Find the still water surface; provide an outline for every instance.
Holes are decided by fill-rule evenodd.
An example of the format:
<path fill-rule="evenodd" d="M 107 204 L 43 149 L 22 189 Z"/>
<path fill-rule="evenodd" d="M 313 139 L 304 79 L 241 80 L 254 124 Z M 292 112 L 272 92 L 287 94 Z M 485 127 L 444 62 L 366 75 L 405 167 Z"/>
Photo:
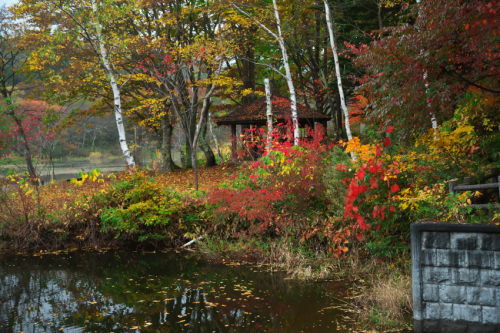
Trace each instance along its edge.
<path fill-rule="evenodd" d="M 339 300 L 347 288 L 338 282 L 310 283 L 287 280 L 284 272 L 270 272 L 269 266 L 234 262 L 218 259 L 210 259 L 198 253 L 180 251 L 156 252 L 136 252 L 128 251 L 88 252 L 71 252 L 45 255 L 0 255 L 0 332 L 231 332 L 348 332 L 350 327 L 349 313 L 339 309 Z"/>

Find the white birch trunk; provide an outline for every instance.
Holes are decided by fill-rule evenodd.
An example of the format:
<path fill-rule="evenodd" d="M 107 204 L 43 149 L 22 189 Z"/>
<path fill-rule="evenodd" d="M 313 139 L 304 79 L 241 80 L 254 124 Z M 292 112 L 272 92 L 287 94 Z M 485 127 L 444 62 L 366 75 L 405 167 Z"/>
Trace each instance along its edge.
<path fill-rule="evenodd" d="M 437 121 L 433 112 L 430 112 L 431 123 L 434 134 L 434 140 L 437 140 L 437 132 L 438 126 Z M 426 95 L 428 92 L 428 85 L 426 81 L 427 75 L 427 73 L 424 73 L 423 78 L 423 79 L 425 83 L 426 91 Z M 417 4 L 420 4 L 420 0 L 416 0 Z M 428 103 L 428 107 L 430 108 L 430 103 Z"/>
<path fill-rule="evenodd" d="M 212 116 L 209 112 L 208 116 L 208 120 L 209 126 L 210 131 L 215 143 L 219 159 L 220 159 L 221 163 L 223 163 L 225 162 L 219 147 L 218 141 L 214 133 L 213 128 L 212 120 Z"/>
<path fill-rule="evenodd" d="M 123 122 L 121 106 L 121 93 L 117 83 L 114 76 L 112 69 L 109 62 L 107 52 L 102 38 L 101 29 L 101 25 L 97 22 L 97 36 L 101 58 L 102 63 L 104 67 L 110 83 L 113 92 L 114 102 L 114 110 L 115 116 L 119 137 L 120 146 L 125 159 L 128 166 L 133 167 L 135 166 L 135 163 L 129 149 L 127 144 L 125 130 Z M 92 0 L 92 5 L 94 13 L 98 12 L 97 11 L 96 1 Z"/>
<path fill-rule="evenodd" d="M 267 138 L 267 149 L 268 153 L 271 150 L 272 144 L 273 118 L 272 117 L 272 107 L 271 94 L 270 83 L 268 78 L 264 79 L 264 80 L 266 96 L 266 100 L 267 110 L 266 108 L 267 124 L 268 131 Z"/>
<path fill-rule="evenodd" d="M 294 145 L 298 145 L 299 141 L 299 127 L 297 109 L 296 96 L 293 82 L 289 65 L 287 53 L 284 41 L 282 35 L 281 30 L 281 26 L 279 14 L 276 3 L 276 0 L 273 0 L 273 4 L 275 16 L 277 22 L 278 36 L 278 42 L 281 49 L 286 75 L 285 77 L 289 88 L 291 105 L 293 127 L 294 133 Z"/>
<path fill-rule="evenodd" d="M 438 127 L 437 120 L 433 112 L 430 112 L 431 122 L 432 127 L 434 134 L 434 140 L 437 140 L 437 133 Z M 426 91 L 426 96 L 428 93 L 428 84 L 426 80 L 427 76 L 427 73 L 424 73 L 423 78 L 423 79 L 425 83 Z M 431 106 L 430 103 L 427 103 L 427 106 L 430 110 Z"/>
<path fill-rule="evenodd" d="M 278 41 L 282 53 L 286 74 L 284 75 L 276 69 L 269 65 L 269 67 L 279 73 L 277 74 L 283 75 L 286 81 L 289 88 L 291 104 L 293 127 L 294 125 L 294 144 L 298 146 L 299 136 L 299 128 L 297 110 L 296 96 L 289 65 L 287 53 L 284 41 L 283 40 L 281 32 L 281 28 L 279 14 L 276 3 L 276 0 L 273 0 L 273 4 L 275 15 L 277 22 L 278 32 L 278 36 L 258 20 L 247 12 L 239 7 L 235 2 L 231 2 L 234 7 L 239 11 L 245 15 L 256 23 L 269 34 L 273 37 Z"/>
<path fill-rule="evenodd" d="M 348 109 L 345 102 L 345 98 L 342 86 L 342 82 L 339 63 L 338 58 L 337 50 L 336 49 L 332 23 L 330 13 L 330 9 L 327 0 L 324 0 L 326 14 L 326 18 L 330 39 L 331 46 L 333 53 L 334 58 L 337 81 L 338 88 L 341 102 L 341 107 L 343 111 L 345 120 L 345 124 L 347 136 L 349 140 L 352 140 L 352 132 L 351 132 L 349 116 Z M 354 154 L 352 159 L 355 159 Z"/>

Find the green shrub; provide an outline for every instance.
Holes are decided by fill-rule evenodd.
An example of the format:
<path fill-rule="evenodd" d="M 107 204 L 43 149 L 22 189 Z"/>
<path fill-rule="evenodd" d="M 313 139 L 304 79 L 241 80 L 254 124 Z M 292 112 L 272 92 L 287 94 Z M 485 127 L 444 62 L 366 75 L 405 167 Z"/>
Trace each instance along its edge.
<path fill-rule="evenodd" d="M 348 169 L 352 167 L 352 163 L 350 157 L 345 151 L 338 147 L 334 147 L 330 155 L 324 162 L 327 166 L 325 169 L 325 175 L 323 179 L 326 189 L 326 196 L 329 201 L 329 210 L 334 217 L 344 217 L 344 200 L 347 188 L 347 186 L 343 183 L 348 172 L 340 171 L 337 167 L 337 165 L 346 165 Z"/>
<path fill-rule="evenodd" d="M 117 238 L 124 234 L 138 236 L 140 241 L 148 239 L 160 239 L 172 236 L 172 220 L 177 221 L 186 206 L 182 195 L 169 187 L 165 187 L 162 183 L 156 182 L 154 178 L 147 176 L 145 171 L 126 174 L 123 178 L 114 180 L 112 187 L 94 197 L 95 202 L 100 209 L 99 213 L 102 231 L 106 233 L 113 232 Z M 174 227 L 179 227 L 177 222 Z"/>

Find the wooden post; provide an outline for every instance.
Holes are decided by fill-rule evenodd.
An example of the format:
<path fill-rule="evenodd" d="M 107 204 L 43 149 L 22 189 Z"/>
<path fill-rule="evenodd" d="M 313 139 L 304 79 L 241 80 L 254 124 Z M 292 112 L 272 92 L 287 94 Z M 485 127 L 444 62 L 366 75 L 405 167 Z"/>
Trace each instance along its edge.
<path fill-rule="evenodd" d="M 237 146 L 236 127 L 236 125 L 235 124 L 231 124 L 231 134 L 232 150 L 231 154 L 233 163 L 234 162 L 236 162 L 237 154 L 236 156 Z"/>
<path fill-rule="evenodd" d="M 499 189 L 499 194 L 498 192 L 500 198 L 500 177 L 497 178 L 497 179 L 499 186 L 498 191 Z"/>
<path fill-rule="evenodd" d="M 457 181 L 453 180 L 455 181 L 450 181 L 448 182 L 449 186 L 449 193 L 453 194 L 455 193 L 454 188 L 457 184 Z"/>
<path fill-rule="evenodd" d="M 491 182 L 494 183 L 498 181 L 498 176 L 499 176 L 498 172 L 498 168 L 494 167 L 492 168 L 490 168 L 490 174 L 492 175 Z"/>
<path fill-rule="evenodd" d="M 328 132 L 327 125 L 327 121 L 321 121 L 320 123 L 324 128 L 324 137 L 325 139 L 328 138 Z"/>
<path fill-rule="evenodd" d="M 473 185 L 474 181 L 473 181 L 472 177 L 464 177 L 464 185 Z M 470 199 L 472 203 L 475 203 L 472 200 L 473 200 L 473 196 L 467 195 L 467 198 Z"/>
<path fill-rule="evenodd" d="M 492 168 L 490 168 L 490 172 L 493 177 L 491 178 L 491 182 L 494 183 L 498 183 L 499 185 L 499 192 L 500 190 L 500 182 L 498 180 L 499 173 L 498 168 L 494 167 Z M 498 200 L 500 197 L 500 193 L 497 192 L 495 195 L 495 196 Z"/>

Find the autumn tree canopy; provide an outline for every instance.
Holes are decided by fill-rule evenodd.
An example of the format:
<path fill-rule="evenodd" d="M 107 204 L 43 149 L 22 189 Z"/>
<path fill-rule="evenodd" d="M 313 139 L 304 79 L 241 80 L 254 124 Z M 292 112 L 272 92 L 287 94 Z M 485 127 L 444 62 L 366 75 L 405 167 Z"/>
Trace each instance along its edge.
<path fill-rule="evenodd" d="M 357 56 L 353 63 L 367 71 L 364 76 L 355 77 L 359 92 L 370 99 L 367 116 L 379 126 L 397 125 L 403 136 L 408 139 L 414 134 L 421 134 L 432 125 L 430 114 L 436 115 L 439 124 L 453 116 L 454 111 L 468 92 L 496 98 L 500 95 L 499 81 L 500 77 L 500 22 L 498 18 L 500 2 L 475 0 L 471 1 L 429 0 L 408 8 L 404 13 L 415 20 L 401 26 L 387 27 L 373 33 L 374 41 L 369 44 L 349 44 L 350 50 Z"/>

